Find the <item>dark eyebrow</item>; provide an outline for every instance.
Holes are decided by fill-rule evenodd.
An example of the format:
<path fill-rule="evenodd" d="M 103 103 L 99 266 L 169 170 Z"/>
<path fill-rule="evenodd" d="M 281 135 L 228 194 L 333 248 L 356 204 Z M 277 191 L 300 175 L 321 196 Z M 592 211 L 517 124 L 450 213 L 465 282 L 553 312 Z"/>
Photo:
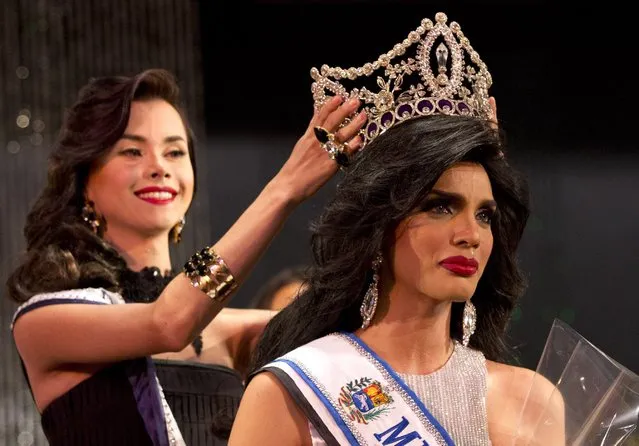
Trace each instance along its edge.
<path fill-rule="evenodd" d="M 126 134 L 126 133 L 122 135 L 121 139 L 125 139 L 137 142 L 139 142 L 143 143 L 147 141 L 144 137 L 139 135 L 133 134 Z M 186 142 L 183 137 L 176 135 L 172 135 L 174 136 L 169 136 L 165 138 L 163 142 L 166 143 L 178 142 L 179 141 Z"/>
<path fill-rule="evenodd" d="M 435 195 L 443 198 L 447 198 L 456 202 L 465 203 L 466 199 L 462 195 L 450 192 L 446 192 L 439 190 L 434 189 L 430 191 L 429 195 Z M 497 208 L 497 202 L 492 199 L 488 199 L 481 202 L 481 207 Z"/>
<path fill-rule="evenodd" d="M 165 143 L 180 142 L 178 141 L 185 142 L 186 142 L 183 137 L 176 135 L 174 136 L 170 136 L 165 138 L 164 141 Z"/>
<path fill-rule="evenodd" d="M 130 134 L 126 134 L 126 133 L 122 135 L 121 139 L 125 139 L 138 142 L 146 142 L 146 139 L 143 137 L 138 135 Z"/>

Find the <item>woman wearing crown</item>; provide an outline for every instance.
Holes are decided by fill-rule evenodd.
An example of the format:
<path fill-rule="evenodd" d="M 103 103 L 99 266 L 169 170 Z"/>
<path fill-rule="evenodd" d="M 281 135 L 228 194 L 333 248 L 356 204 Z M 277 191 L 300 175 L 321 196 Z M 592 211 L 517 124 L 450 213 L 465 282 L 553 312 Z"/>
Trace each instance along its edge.
<path fill-rule="evenodd" d="M 556 425 L 545 438 L 534 438 L 534 444 L 563 445 L 562 402 L 551 385 L 537 386 L 534 395 L 527 395 L 534 372 L 500 363 L 505 348 L 503 337 L 511 312 L 524 290 L 524 281 L 516 261 L 516 251 L 529 213 L 527 187 L 505 159 L 503 143 L 495 126 L 495 103 L 487 94 L 492 81 L 486 67 L 456 24 L 439 13 L 434 24 L 427 19 L 399 45 L 373 63 L 349 69 L 323 67 L 313 71 L 313 92 L 317 106 L 327 99 L 326 91 L 363 100 L 370 119 L 365 129 L 366 150 L 351 160 L 341 184 L 313 230 L 312 244 L 315 262 L 306 291 L 269 323 L 255 353 L 253 373 L 231 434 L 230 445 L 297 445 L 471 445 L 512 444 L 516 435 L 525 438 L 535 421 L 519 417 L 524 400 L 546 402 Z M 338 164 L 348 164 L 342 145 L 325 129 L 317 128 L 316 135 Z M 378 94 L 365 87 L 348 92 L 339 79 L 357 80 L 383 69 L 377 78 Z M 397 59 L 416 45 L 415 58 Z"/>

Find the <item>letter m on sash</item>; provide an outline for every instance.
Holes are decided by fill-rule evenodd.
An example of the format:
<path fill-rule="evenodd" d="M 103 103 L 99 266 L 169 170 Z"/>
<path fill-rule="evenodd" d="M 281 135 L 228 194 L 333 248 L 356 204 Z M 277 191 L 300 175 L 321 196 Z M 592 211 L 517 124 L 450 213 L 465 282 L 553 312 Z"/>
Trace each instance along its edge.
<path fill-rule="evenodd" d="M 374 434 L 375 438 L 383 445 L 403 446 L 407 445 L 416 439 L 421 440 L 421 436 L 415 431 L 410 432 L 404 435 L 401 435 L 405 428 L 409 425 L 409 421 L 404 417 L 402 417 L 401 421 L 397 424 L 386 431 Z M 423 441 L 422 445 L 427 446 L 429 445 L 424 441 Z"/>

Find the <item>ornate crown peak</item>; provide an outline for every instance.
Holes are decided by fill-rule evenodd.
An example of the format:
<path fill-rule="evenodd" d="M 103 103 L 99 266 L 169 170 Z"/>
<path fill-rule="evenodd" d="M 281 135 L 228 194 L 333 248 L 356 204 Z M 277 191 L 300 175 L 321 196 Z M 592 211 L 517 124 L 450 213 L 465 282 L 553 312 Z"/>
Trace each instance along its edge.
<path fill-rule="evenodd" d="M 436 14 L 434 24 L 430 19 L 426 19 L 400 43 L 396 44 L 391 50 L 379 56 L 377 60 L 359 67 L 342 68 L 323 65 L 320 70 L 313 68 L 310 75 L 313 79 L 312 90 L 315 106 L 320 107 L 330 96 L 341 95 L 346 99 L 359 98 L 364 104 L 363 109 L 367 112 L 369 120 L 363 132 L 366 144 L 396 123 L 419 116 L 435 114 L 464 115 L 474 116 L 484 119 L 491 119 L 488 89 L 492 84 L 491 76 L 479 55 L 472 47 L 456 21 L 447 25 L 448 17 L 442 12 Z M 376 77 L 377 92 L 371 90 L 361 84 L 383 69 Z M 348 90 L 343 83 L 357 84 L 361 85 Z M 414 46 L 414 57 L 402 57 L 409 51 L 413 51 Z"/>

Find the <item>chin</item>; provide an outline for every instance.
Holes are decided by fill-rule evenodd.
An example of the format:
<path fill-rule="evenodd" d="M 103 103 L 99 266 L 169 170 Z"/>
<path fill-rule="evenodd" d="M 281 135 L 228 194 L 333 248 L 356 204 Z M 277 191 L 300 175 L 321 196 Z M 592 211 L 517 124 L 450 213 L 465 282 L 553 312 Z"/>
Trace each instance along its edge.
<path fill-rule="evenodd" d="M 160 230 L 164 229 L 169 230 L 174 225 L 178 222 L 183 214 L 180 215 L 176 213 L 170 212 L 172 213 L 152 214 L 148 214 L 146 221 L 143 222 L 144 226 L 148 227 L 149 229 Z"/>
<path fill-rule="evenodd" d="M 465 302 L 471 299 L 474 294 L 476 287 L 456 287 L 450 289 L 446 294 L 447 298 L 443 300 L 450 300 L 454 302 Z"/>
<path fill-rule="evenodd" d="M 150 223 L 145 224 L 137 228 L 141 234 L 142 233 L 156 236 L 165 233 L 167 237 L 172 227 L 166 224 L 162 223 L 163 224 L 155 223 L 156 224 Z"/>

